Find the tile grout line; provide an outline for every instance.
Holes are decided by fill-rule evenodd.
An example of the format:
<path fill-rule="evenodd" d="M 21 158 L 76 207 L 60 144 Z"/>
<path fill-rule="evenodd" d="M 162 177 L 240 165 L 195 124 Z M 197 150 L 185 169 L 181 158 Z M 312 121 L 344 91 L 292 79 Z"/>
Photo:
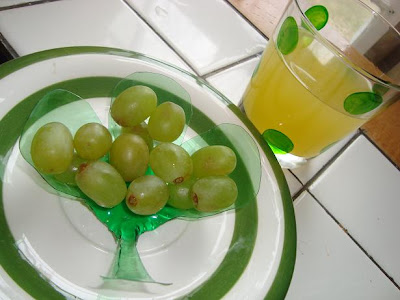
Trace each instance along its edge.
<path fill-rule="evenodd" d="M 333 215 L 317 198 L 312 192 L 307 189 L 307 191 L 312 197 L 321 207 L 333 220 L 345 233 L 359 248 L 372 262 L 396 287 L 400 290 L 400 287 L 398 283 L 379 265 L 376 261 L 361 245 L 348 231 Z"/>
<path fill-rule="evenodd" d="M 206 78 L 221 72 L 235 66 L 250 60 L 259 56 L 264 52 L 262 51 L 256 53 L 244 58 L 229 64 L 220 68 L 209 72 L 202 75 L 199 74 L 191 63 L 184 58 L 162 35 L 133 7 L 125 0 L 122 1 L 153 31 L 171 50 L 186 64 L 194 71 L 195 75 L 200 78 L 206 81 L 207 81 Z M 61 1 L 59 0 L 52 0 L 55 1 Z"/>
<path fill-rule="evenodd" d="M 259 56 L 261 56 L 264 50 L 254 54 L 227 65 L 217 69 L 204 74 L 200 77 L 205 80 L 209 77 L 210 77 L 226 70 L 248 61 Z M 233 5 L 227 0 L 223 0 L 230 8 L 246 22 L 258 33 L 269 42 L 269 38 L 258 28 L 241 12 Z"/>
<path fill-rule="evenodd" d="M 400 171 L 400 166 L 397 165 L 382 149 L 377 145 L 373 139 L 369 137 L 365 130 L 361 129 L 361 133 L 376 149 L 392 164 L 396 169 Z"/>
<path fill-rule="evenodd" d="M 200 75 L 190 63 L 177 51 L 176 51 L 174 47 L 158 33 L 158 31 L 145 20 L 139 12 L 138 12 L 124 0 L 122 2 L 139 17 L 159 38 L 186 64 L 188 65 L 195 74 L 195 75 L 204 80 L 207 81 L 206 79 L 209 77 L 246 62 L 258 57 L 262 55 L 263 51 L 261 51 L 217 69 L 202 75 Z M 61 1 L 63 0 L 40 0 L 42 1 L 37 1 L 18 4 L 16 5 L 8 6 L 1 8 L 0 6 L 0 11 L 23 7 L 30 7 L 31 5 L 35 5 L 48 3 Z M 15 50 L 0 32 L 0 43 L 2 43 L 9 54 L 14 58 L 20 57 Z M 232 5 L 229 3 L 230 7 Z M 234 11 L 236 9 L 233 7 Z M 247 23 L 249 21 L 246 19 Z M 240 12 L 237 13 L 240 14 Z"/>
<path fill-rule="evenodd" d="M 298 192 L 295 193 L 292 197 L 292 201 L 294 202 L 301 193 L 300 192 L 302 189 L 303 191 L 304 185 L 301 180 L 297 177 L 298 176 L 293 173 L 291 169 L 287 169 L 295 178 L 301 185 L 301 187 Z"/>
<path fill-rule="evenodd" d="M 236 66 L 240 64 L 244 63 L 258 57 L 264 52 L 262 51 L 259 52 L 246 57 L 239 60 L 217 69 L 204 74 L 200 77 L 206 78 L 210 77 L 226 70 Z"/>
<path fill-rule="evenodd" d="M 189 66 L 196 76 L 201 77 L 200 75 L 192 65 L 173 47 L 145 18 L 129 4 L 126 0 L 122 0 L 123 3 L 132 11 L 158 36 L 174 53 L 188 66 Z M 58 1 L 60 0 L 55 0 Z"/>
<path fill-rule="evenodd" d="M 18 8 L 30 6 L 42 4 L 59 1 L 63 1 L 61 0 L 40 0 L 38 1 L 34 1 L 23 3 L 12 5 L 7 6 L 3 7 L 0 7 L 0 11 L 3 11 Z"/>
<path fill-rule="evenodd" d="M 254 29 L 268 41 L 269 41 L 270 38 L 265 35 L 267 34 L 265 34 L 254 24 L 238 9 L 231 3 L 227 0 L 224 0 L 225 4 L 226 2 L 228 6 L 229 6 L 239 15 Z"/>
<path fill-rule="evenodd" d="M 16 51 L 7 40 L 0 32 L 0 42 L 4 48 L 13 59 L 18 58 L 19 56 L 19 55 Z"/>
<path fill-rule="evenodd" d="M 317 171 L 311 179 L 306 182 L 303 186 L 292 198 L 295 199 L 303 192 L 307 190 L 320 176 L 323 173 L 339 158 L 343 152 L 347 150 L 350 145 L 359 137 L 362 135 L 361 130 L 358 130 L 356 134 L 334 155 L 326 162 L 321 169 Z"/>

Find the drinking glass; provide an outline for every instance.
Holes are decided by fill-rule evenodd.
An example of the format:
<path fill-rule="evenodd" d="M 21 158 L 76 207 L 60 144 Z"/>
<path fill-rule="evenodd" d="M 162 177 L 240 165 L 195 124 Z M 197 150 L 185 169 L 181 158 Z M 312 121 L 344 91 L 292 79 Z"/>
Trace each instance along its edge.
<path fill-rule="evenodd" d="M 282 167 L 293 168 L 320 154 L 337 142 L 353 132 L 368 120 L 397 100 L 400 94 L 400 33 L 379 14 L 358 0 L 293 0 L 288 5 L 267 46 L 239 105 L 268 143 L 276 155 Z"/>

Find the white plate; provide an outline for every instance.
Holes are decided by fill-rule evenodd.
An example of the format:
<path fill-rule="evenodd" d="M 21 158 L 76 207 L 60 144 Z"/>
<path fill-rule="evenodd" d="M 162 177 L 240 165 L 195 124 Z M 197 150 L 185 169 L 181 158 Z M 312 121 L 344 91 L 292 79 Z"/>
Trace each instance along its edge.
<path fill-rule="evenodd" d="M 205 82 L 182 70 L 139 54 L 116 49 L 92 47 L 73 47 L 45 51 L 26 56 L 4 64 L 0 66 L 0 159 L 1 196 L 0 223 L 0 298 L 19 299 L 64 299 L 163 299 L 180 298 L 203 299 L 283 299 L 289 286 L 294 267 L 296 247 L 296 234 L 294 214 L 290 194 L 283 174 L 273 154 L 249 121 L 237 108 Z M 110 232 L 94 216 L 88 209 L 79 203 L 47 193 L 38 183 L 39 177 L 20 155 L 16 143 L 25 122 L 35 103 L 47 92 L 57 88 L 66 89 L 90 101 L 104 115 L 111 90 L 120 79 L 139 71 L 163 74 L 175 80 L 189 93 L 193 106 L 197 109 L 192 120 L 196 133 L 218 124 L 229 123 L 240 125 L 254 138 L 260 152 L 262 173 L 260 189 L 255 204 L 233 211 L 195 221 L 173 220 L 139 237 L 138 249 L 146 269 L 157 281 L 173 283 L 170 285 L 123 282 L 116 288 L 102 284 L 101 276 L 106 275 L 116 249 L 116 244 Z"/>

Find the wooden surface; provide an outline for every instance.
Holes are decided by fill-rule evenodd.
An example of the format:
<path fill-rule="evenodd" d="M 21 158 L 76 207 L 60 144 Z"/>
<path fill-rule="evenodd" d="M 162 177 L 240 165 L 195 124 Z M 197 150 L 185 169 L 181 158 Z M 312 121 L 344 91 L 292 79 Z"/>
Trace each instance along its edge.
<path fill-rule="evenodd" d="M 364 125 L 362 128 L 370 138 L 399 168 L 400 166 L 400 101 L 398 101 L 381 114 L 377 116 Z"/>
<path fill-rule="evenodd" d="M 391 106 L 385 111 L 365 124 L 362 128 L 368 136 L 390 159 L 400 167 L 400 101 Z M 240 12 L 262 32 L 269 38 L 271 37 L 272 33 L 282 14 L 289 0 L 227 0 Z"/>
<path fill-rule="evenodd" d="M 289 0 L 227 0 L 238 10 L 251 22 L 262 32 L 269 38 L 271 37 L 272 33 Z"/>

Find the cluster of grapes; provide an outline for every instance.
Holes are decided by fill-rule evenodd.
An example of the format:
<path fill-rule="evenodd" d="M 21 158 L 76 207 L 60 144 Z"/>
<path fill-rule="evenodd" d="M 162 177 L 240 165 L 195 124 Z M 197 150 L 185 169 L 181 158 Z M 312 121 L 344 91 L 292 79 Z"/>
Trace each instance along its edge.
<path fill-rule="evenodd" d="M 213 212 L 227 208 L 235 202 L 238 192 L 235 182 L 228 175 L 236 168 L 236 155 L 229 147 L 218 145 L 208 146 L 197 150 L 191 157 L 185 149 L 173 143 L 182 133 L 186 122 L 183 108 L 172 102 L 167 102 L 157 105 L 157 97 L 154 91 L 148 87 L 139 85 L 128 88 L 119 95 L 111 105 L 111 115 L 114 121 L 122 127 L 121 134 L 113 141 L 109 129 L 98 123 L 88 123 L 80 127 L 73 137 L 68 128 L 60 122 L 47 123 L 36 132 L 31 145 L 31 156 L 36 169 L 43 174 L 51 174 L 60 182 L 78 186 L 83 193 L 102 207 L 110 208 L 119 204 L 125 199 L 128 208 L 136 214 L 143 215 L 155 214 L 167 204 L 178 209 L 188 209 L 193 208 L 203 212 Z M 149 166 L 155 175 L 145 175 Z M 109 152 L 109 162 L 104 161 L 104 157 Z M 154 147 L 154 140 L 159 141 L 158 145 Z M 144 122 L 148 118 L 148 125 Z"/>

